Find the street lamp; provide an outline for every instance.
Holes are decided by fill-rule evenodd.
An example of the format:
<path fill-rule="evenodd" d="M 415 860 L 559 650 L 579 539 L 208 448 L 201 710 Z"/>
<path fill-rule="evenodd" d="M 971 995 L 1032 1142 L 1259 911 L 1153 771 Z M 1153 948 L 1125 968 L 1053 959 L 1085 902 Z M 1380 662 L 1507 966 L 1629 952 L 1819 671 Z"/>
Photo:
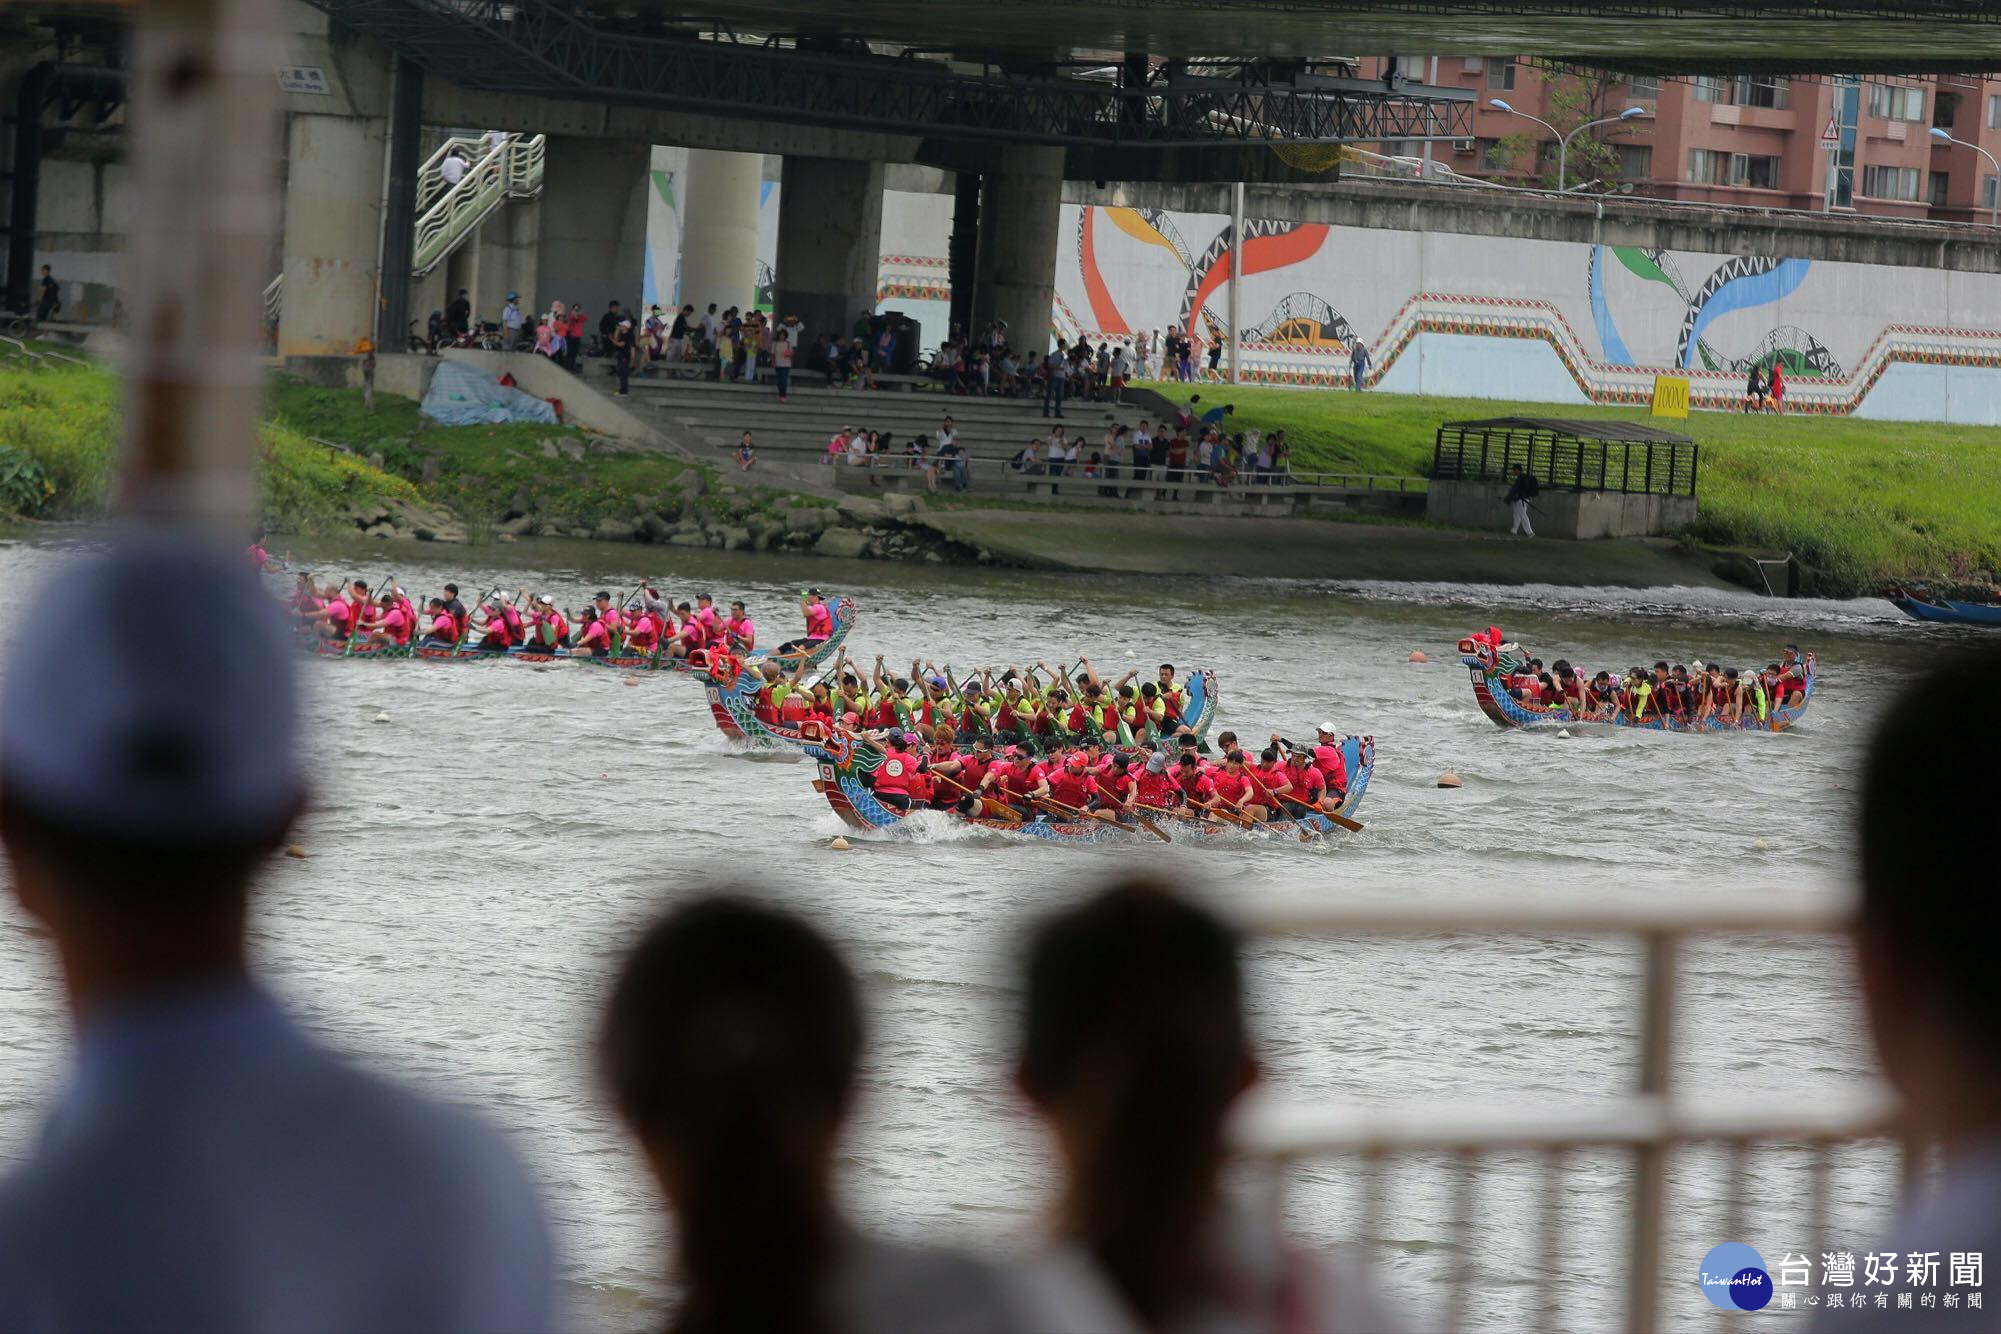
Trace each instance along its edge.
<path fill-rule="evenodd" d="M 1994 167 L 1997 182 L 1995 197 L 1990 206 L 1990 225 L 2001 226 L 2001 164 L 1992 153 L 1974 143 L 1957 139 L 1943 128 L 1934 126 L 1928 132 L 1933 139 L 1945 143 L 1968 147 L 1979 153 Z"/>
<path fill-rule="evenodd" d="M 1559 192 L 1568 192 L 1567 177 L 1567 152 L 1571 139 L 1585 130 L 1598 126 L 1637 119 L 1652 114 L 1645 108 L 1637 105 L 1628 107 L 1616 115 L 1587 122 L 1564 134 L 1547 121 L 1516 109 L 1502 99 L 1490 99 L 1489 106 L 1504 113 L 1531 120 L 1557 136 L 1559 144 Z"/>

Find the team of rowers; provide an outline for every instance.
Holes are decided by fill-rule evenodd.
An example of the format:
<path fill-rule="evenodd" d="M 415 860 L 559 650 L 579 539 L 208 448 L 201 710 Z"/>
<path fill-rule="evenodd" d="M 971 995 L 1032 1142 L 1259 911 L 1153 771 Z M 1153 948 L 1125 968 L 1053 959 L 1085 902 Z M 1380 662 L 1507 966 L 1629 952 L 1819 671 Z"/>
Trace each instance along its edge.
<path fill-rule="evenodd" d="M 1545 670 L 1541 659 L 1530 659 L 1525 669 L 1507 678 L 1509 693 L 1525 704 L 1549 709 L 1569 708 L 1586 720 L 1643 723 L 1661 719 L 1673 726 L 1698 726 L 1713 722 L 1731 726 L 1768 722 L 1790 697 L 1805 695 L 1807 662 L 1797 645 L 1786 645 L 1781 660 L 1759 669 L 1726 668 L 1697 660 L 1692 668 L 1657 660 L 1651 671 L 1636 666 L 1620 677 L 1602 670 L 1589 677 L 1562 659 Z"/>
<path fill-rule="evenodd" d="M 688 659 L 699 666 L 715 653 L 749 654 L 757 648 L 757 630 L 742 601 L 733 601 L 725 614 L 708 593 L 672 606 L 650 585 L 618 599 L 603 589 L 570 619 L 547 594 L 529 598 L 523 589 L 510 598 L 496 590 L 479 599 L 469 611 L 455 584 L 445 584 L 441 596 L 428 599 L 421 609 L 392 579 L 373 591 L 364 580 L 318 587 L 309 572 L 300 572 L 289 607 L 299 624 L 333 643 L 369 650 L 418 648 L 427 649 L 611 658 Z M 800 598 L 806 625 L 804 636 L 780 645 L 776 652 L 791 653 L 829 639 L 835 631 L 832 612 L 816 588 Z"/>
<path fill-rule="evenodd" d="M 1273 738 L 1264 751 L 1249 757 L 1229 731 L 1218 737 L 1222 763 L 1210 760 L 1187 722 L 1193 693 L 1171 663 L 1158 666 L 1156 679 L 1136 684 L 1137 669 L 1107 683 L 1084 656 L 1074 667 L 985 668 L 958 678 L 950 666 L 913 660 L 908 676 L 891 676 L 880 654 L 866 672 L 841 651 L 824 677 L 807 684 L 804 663 L 788 674 L 776 663 L 764 662 L 753 710 L 759 721 L 822 741 L 844 731 L 882 751 L 870 780 L 877 799 L 892 809 L 933 808 L 988 818 L 1031 820 L 1053 815 L 1124 821 L 1147 813 L 1258 823 L 1320 811 L 1338 813 L 1347 789 L 1346 765 L 1332 723 L 1325 724 L 1312 747 Z"/>
<path fill-rule="evenodd" d="M 1145 824 L 1151 816 L 1252 825 L 1322 813 L 1338 814 L 1346 796 L 1347 776 L 1340 740 L 1330 724 L 1323 724 L 1310 747 L 1273 735 L 1263 751 L 1247 755 L 1233 731 L 1220 734 L 1221 764 L 1199 753 L 1197 738 L 1187 732 L 1175 737 L 1173 746 L 1143 753 L 1118 749 L 1089 734 L 1037 754 L 1020 744 L 999 745 L 982 735 L 963 746 L 955 729 L 941 722 L 928 736 L 894 730 L 864 734 L 883 752 L 868 780 L 877 801 L 899 812 L 928 808 L 1014 823 L 1056 818 Z"/>
<path fill-rule="evenodd" d="M 891 676 L 879 654 L 871 670 L 862 670 L 842 648 L 825 674 L 809 683 L 803 661 L 790 672 L 768 658 L 758 666 L 763 677 L 753 702 L 753 715 L 768 726 L 797 731 L 808 739 L 825 739 L 839 725 L 858 732 L 918 731 L 930 736 L 940 725 L 969 741 L 977 736 L 1039 749 L 1090 736 L 1114 746 L 1146 745 L 1187 731 L 1192 694 L 1172 664 L 1160 664 L 1156 680 L 1136 684 L 1137 669 L 1107 684 L 1084 657 L 1072 668 L 1051 668 L 1041 661 L 1028 668 L 980 669 L 959 678 L 951 666 L 913 660 L 908 676 Z"/>

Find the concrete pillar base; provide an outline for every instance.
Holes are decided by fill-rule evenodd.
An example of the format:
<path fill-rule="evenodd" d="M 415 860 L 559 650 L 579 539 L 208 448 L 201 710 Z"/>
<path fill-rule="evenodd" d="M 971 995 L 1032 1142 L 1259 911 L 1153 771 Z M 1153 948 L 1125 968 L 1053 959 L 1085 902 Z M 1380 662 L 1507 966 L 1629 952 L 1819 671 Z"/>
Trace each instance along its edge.
<path fill-rule="evenodd" d="M 763 157 L 756 154 L 691 149 L 688 154 L 687 190 L 682 198 L 682 239 L 681 286 L 683 302 L 694 306 L 698 316 L 712 303 L 723 311 L 734 305 L 745 312 L 755 308 L 759 201 L 763 178 Z"/>
<path fill-rule="evenodd" d="M 377 299 L 376 274 L 380 242 L 380 201 L 387 123 L 383 118 L 293 114 L 289 119 L 287 135 L 288 166 L 283 225 L 284 287 L 277 349 L 284 356 L 343 356 L 353 354 L 361 341 L 373 337 Z"/>
<path fill-rule="evenodd" d="M 775 315 L 799 317 L 804 338 L 811 341 L 821 333 L 847 334 L 860 314 L 874 308 L 879 272 L 884 170 L 882 163 L 789 156 L 785 157 L 777 241 Z M 928 331 L 926 336 L 935 342 L 943 331 Z"/>
<path fill-rule="evenodd" d="M 987 320 L 998 318 L 1007 322 L 1010 343 L 1019 350 L 1041 352 L 1051 347 L 1055 265 L 1060 227 L 1064 150 L 1059 147 L 1010 147 L 999 150 L 983 179 L 973 326 L 968 335 L 977 336 Z"/>
<path fill-rule="evenodd" d="M 541 200 L 537 199 L 509 200 L 486 219 L 474 239 L 475 263 L 470 284 L 477 318 L 498 323 L 509 291 L 519 292 L 524 313 L 533 314 L 538 262 Z"/>
<path fill-rule="evenodd" d="M 641 300 L 644 277 L 646 212 L 651 146 L 643 142 L 575 137 L 550 137 L 546 149 L 543 192 L 537 207 L 532 290 L 516 281 L 526 311 L 545 312 L 554 300 L 583 305 L 589 317 L 589 334 L 596 334 L 596 321 L 612 299 L 631 309 Z M 498 319 L 498 303 L 483 317 Z M 500 214 L 521 206 L 510 202 Z"/>

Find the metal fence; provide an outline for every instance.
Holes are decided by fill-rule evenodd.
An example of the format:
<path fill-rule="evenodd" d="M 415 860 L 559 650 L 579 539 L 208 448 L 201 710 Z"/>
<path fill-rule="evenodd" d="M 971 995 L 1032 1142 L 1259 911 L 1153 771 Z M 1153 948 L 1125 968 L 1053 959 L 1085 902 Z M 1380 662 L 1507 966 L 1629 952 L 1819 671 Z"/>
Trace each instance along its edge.
<path fill-rule="evenodd" d="M 1650 1334 L 1659 1324 L 1669 1166 L 1676 1157 L 1721 1150 L 1731 1168 L 1723 1177 L 1723 1229 L 1733 1237 L 1744 1218 L 1743 1164 L 1754 1147 L 1782 1146 L 1807 1152 L 1807 1196 L 1802 1225 L 1817 1255 L 1829 1234 L 1830 1173 L 1838 1151 L 1895 1134 L 1897 1105 L 1881 1085 L 1845 1096 L 1700 1098 L 1675 1089 L 1676 1003 L 1681 945 L 1692 936 L 1830 936 L 1850 926 L 1853 903 L 1839 896 L 1774 893 L 1755 900 L 1638 904 L 1495 898 L 1414 901 L 1407 897 L 1242 900 L 1232 909 L 1245 928 L 1258 935 L 1338 937 L 1466 935 L 1539 938 L 1589 936 L 1638 941 L 1645 959 L 1637 997 L 1637 1080 L 1625 1096 L 1583 1105 L 1498 1102 L 1358 1106 L 1264 1105 L 1245 1118 L 1237 1136 L 1240 1155 L 1269 1169 L 1280 1185 L 1318 1159 L 1346 1160 L 1363 1178 L 1357 1231 L 1364 1240 L 1380 1238 L 1393 1159 L 1444 1154 L 1454 1166 L 1452 1226 L 1457 1236 L 1447 1282 L 1445 1329 L 1463 1328 L 1469 1300 L 1484 1283 L 1504 1276 L 1480 1273 L 1467 1237 L 1478 1215 L 1478 1190 L 1489 1168 L 1528 1157 L 1538 1225 L 1520 1249 L 1544 1261 L 1560 1253 L 1564 1219 L 1559 1196 L 1567 1160 L 1589 1151 L 1621 1155 L 1627 1208 L 1622 1257 L 1605 1257 L 1604 1271 L 1626 1276 L 1620 1327 L 1635 1334 Z M 1544 1328 L 1566 1328 L 1573 1318 L 1554 1302 L 1542 1306 Z M 1919 1157 L 1896 1140 L 1906 1183 Z"/>
<path fill-rule="evenodd" d="M 1569 490 L 1695 496 L 1698 476 L 1698 445 L 1681 437 L 1653 440 L 1589 438 L 1557 428 L 1526 424 L 1449 424 L 1438 428 L 1431 479 L 1495 482 L 1511 481 L 1517 467 L 1526 469 L 1543 487 Z"/>

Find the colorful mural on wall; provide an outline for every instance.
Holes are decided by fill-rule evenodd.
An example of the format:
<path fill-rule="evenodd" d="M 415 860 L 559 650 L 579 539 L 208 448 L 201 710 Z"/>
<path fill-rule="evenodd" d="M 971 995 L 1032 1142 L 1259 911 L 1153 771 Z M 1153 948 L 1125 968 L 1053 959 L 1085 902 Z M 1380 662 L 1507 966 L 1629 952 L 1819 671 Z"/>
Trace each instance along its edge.
<path fill-rule="evenodd" d="M 1240 245 L 1223 215 L 1066 204 L 1059 240 L 1052 333 L 1124 342 L 1139 332 L 1178 328 L 1204 348 L 1228 332 L 1228 282 L 1237 278 L 1245 379 L 1267 384 L 1347 386 L 1350 348 L 1360 338 L 1373 354 L 1368 385 L 1392 391 L 1563 403 L 1646 404 L 1658 374 L 1687 374 L 1698 406 L 1734 406 L 1751 365 L 1785 364 L 1794 411 L 2001 425 L 2001 276 L 1808 260 L 1247 220 Z M 927 348 L 944 339 L 950 291 L 946 256 L 951 197 L 891 191 L 885 194 L 877 308 L 902 310 L 919 321 Z M 779 185 L 767 185 L 760 203 L 760 290 L 770 299 Z M 649 249 L 649 289 L 675 266 Z"/>
<path fill-rule="evenodd" d="M 1248 221 L 1240 257 L 1225 216 L 1070 205 L 1058 260 L 1055 331 L 1124 340 L 1140 329 L 1179 328 L 1204 344 L 1227 329 L 1226 282 L 1239 262 L 1245 378 L 1261 383 L 1347 385 L 1349 349 L 1357 338 L 1369 344 L 1374 364 L 1368 384 L 1401 391 L 1564 402 L 1646 403 L 1656 374 L 1688 374 L 1696 402 L 1718 407 L 1737 403 L 1749 368 L 1783 362 L 1790 380 L 1789 402 L 1804 411 L 2001 423 L 2001 278 L 1777 257 L 1705 255 L 1640 248 Z"/>

